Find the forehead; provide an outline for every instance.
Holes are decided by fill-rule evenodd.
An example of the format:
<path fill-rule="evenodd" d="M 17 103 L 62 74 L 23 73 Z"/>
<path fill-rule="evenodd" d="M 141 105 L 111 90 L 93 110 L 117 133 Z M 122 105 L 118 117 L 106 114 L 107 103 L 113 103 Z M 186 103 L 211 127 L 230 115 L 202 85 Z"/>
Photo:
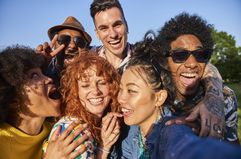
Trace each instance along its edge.
<path fill-rule="evenodd" d="M 123 16 L 119 8 L 115 7 L 113 7 L 104 11 L 102 11 L 98 13 L 94 16 L 95 24 L 97 26 L 102 25 L 106 25 L 114 23 L 114 22 L 119 20 L 121 21 L 123 20 Z"/>
<path fill-rule="evenodd" d="M 96 66 L 92 65 L 94 66 L 89 67 L 81 72 L 80 71 L 79 76 L 78 78 L 82 81 L 89 81 L 94 78 L 99 79 L 105 78 L 102 76 L 104 75 L 97 75 L 97 70 Z"/>
<path fill-rule="evenodd" d="M 138 67 L 134 66 L 131 67 L 124 71 L 124 72 L 121 78 L 121 84 L 123 85 L 127 85 L 131 83 L 133 83 L 133 84 L 143 88 L 146 87 L 150 88 L 149 87 L 149 84 L 147 82 L 146 75 L 142 69 Z"/>
<path fill-rule="evenodd" d="M 186 34 L 179 36 L 177 39 L 171 42 L 171 48 L 172 50 L 179 49 L 194 50 L 198 48 L 202 47 L 202 44 L 198 38 L 199 37 L 194 36 L 196 35 L 189 34 Z"/>
<path fill-rule="evenodd" d="M 64 33 L 64 35 L 77 36 L 81 36 L 81 33 L 79 31 L 72 29 L 63 29 L 58 32 L 59 35 L 63 35 Z"/>

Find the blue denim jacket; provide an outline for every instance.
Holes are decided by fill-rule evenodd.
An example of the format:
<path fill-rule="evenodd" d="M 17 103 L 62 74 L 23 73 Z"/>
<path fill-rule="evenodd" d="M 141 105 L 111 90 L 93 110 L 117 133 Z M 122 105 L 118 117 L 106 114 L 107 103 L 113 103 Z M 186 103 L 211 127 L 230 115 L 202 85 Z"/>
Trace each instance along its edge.
<path fill-rule="evenodd" d="M 195 135 L 190 128 L 184 125 L 177 125 L 165 126 L 165 122 L 170 119 L 170 117 L 166 117 L 155 123 L 151 131 L 147 138 L 146 144 L 152 159 L 215 159 L 213 158 L 220 159 L 241 159 L 241 149 L 239 148 L 220 141 L 208 138 L 200 138 Z M 122 159 L 136 159 L 140 158 L 138 139 L 139 130 L 139 126 L 131 126 L 128 136 L 122 141 Z"/>

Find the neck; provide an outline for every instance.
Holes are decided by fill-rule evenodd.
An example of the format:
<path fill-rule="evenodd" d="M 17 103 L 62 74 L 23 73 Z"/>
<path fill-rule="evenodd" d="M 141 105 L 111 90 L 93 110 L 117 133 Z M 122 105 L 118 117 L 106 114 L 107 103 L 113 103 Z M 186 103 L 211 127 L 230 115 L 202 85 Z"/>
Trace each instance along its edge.
<path fill-rule="evenodd" d="M 154 115 L 152 115 L 140 124 L 139 125 L 142 132 L 144 136 L 147 136 L 150 131 L 151 130 L 154 123 L 160 119 L 160 109 L 158 108 L 156 108 L 155 112 L 152 114 Z"/>
<path fill-rule="evenodd" d="M 21 121 L 19 125 L 13 125 L 17 128 L 25 133 L 29 135 L 38 135 L 41 131 L 45 118 L 27 116 L 22 114 L 20 115 L 21 117 Z"/>

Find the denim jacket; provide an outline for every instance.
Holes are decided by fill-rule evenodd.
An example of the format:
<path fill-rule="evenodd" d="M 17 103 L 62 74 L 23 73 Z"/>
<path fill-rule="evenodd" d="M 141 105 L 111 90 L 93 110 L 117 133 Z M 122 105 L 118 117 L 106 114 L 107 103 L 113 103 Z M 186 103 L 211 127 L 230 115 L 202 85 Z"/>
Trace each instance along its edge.
<path fill-rule="evenodd" d="M 171 118 L 169 117 L 165 117 L 156 123 L 155 123 L 150 133 L 147 137 L 146 141 L 146 145 L 152 159 L 211 159 L 215 158 L 222 159 L 241 159 L 241 149 L 239 148 L 220 141 L 208 138 L 200 138 L 195 135 L 190 128 L 184 125 L 177 125 L 165 126 L 165 122 Z M 122 141 L 122 159 L 136 159 L 140 158 L 138 139 L 138 135 L 140 130 L 138 126 L 131 126 L 128 136 Z"/>

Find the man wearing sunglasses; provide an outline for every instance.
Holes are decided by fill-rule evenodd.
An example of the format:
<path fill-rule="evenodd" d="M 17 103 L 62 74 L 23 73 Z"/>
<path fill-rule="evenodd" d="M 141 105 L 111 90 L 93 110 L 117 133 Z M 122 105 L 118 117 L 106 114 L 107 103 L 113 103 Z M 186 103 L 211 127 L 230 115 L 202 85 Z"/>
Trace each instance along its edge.
<path fill-rule="evenodd" d="M 93 0 L 93 1 L 90 7 L 90 13 L 92 18 L 94 22 L 96 35 L 99 38 L 103 45 L 96 48 L 96 50 L 100 56 L 104 57 L 108 61 L 117 69 L 121 75 L 124 70 L 126 65 L 131 57 L 132 45 L 128 41 L 128 25 L 126 20 L 124 14 L 122 7 L 118 0 Z M 212 91 L 217 91 L 222 92 L 222 80 L 216 68 L 211 65 L 206 70 L 204 77 L 208 77 L 213 75 L 220 78 L 212 80 L 206 79 L 204 78 L 206 89 L 206 93 L 205 97 L 208 96 L 203 101 L 198 104 L 205 109 L 205 104 L 209 104 L 204 101 L 211 96 L 213 98 L 218 102 L 223 102 L 223 98 L 222 94 L 218 95 L 213 94 Z M 224 126 L 223 122 L 220 121 L 222 119 L 224 118 L 224 115 L 220 115 L 217 119 L 212 113 L 208 111 L 203 111 L 200 109 L 192 112 L 189 117 L 189 120 L 195 120 L 200 113 L 203 120 L 208 115 L 212 123 L 218 119 L 220 122 L 220 125 Z M 206 124 L 202 122 L 201 126 L 201 130 L 200 134 L 205 136 L 209 135 L 213 136 L 216 135 L 212 132 L 210 132 L 211 129 L 204 126 Z"/>
<path fill-rule="evenodd" d="M 171 71 L 176 88 L 176 97 L 175 104 L 172 108 L 175 115 L 188 115 L 193 110 L 197 110 L 205 112 L 208 111 L 218 117 L 216 119 L 208 116 L 204 116 L 199 123 L 203 123 L 207 129 L 211 129 L 211 133 L 206 135 L 220 138 L 224 137 L 224 140 L 236 143 L 239 143 L 237 132 L 237 101 L 234 92 L 226 86 L 223 87 L 223 91 L 219 92 L 216 88 L 212 88 L 214 96 L 220 96 L 221 93 L 224 97 L 224 115 L 223 114 L 223 104 L 216 100 L 211 96 L 204 101 L 206 106 L 201 109 L 201 108 L 195 105 L 205 97 L 204 85 L 201 81 L 205 73 L 204 70 L 211 57 L 214 43 L 211 34 L 212 26 L 208 24 L 200 17 L 196 15 L 190 15 L 186 13 L 182 13 L 169 21 L 162 27 L 156 40 L 159 46 L 158 46 L 161 53 L 161 58 L 166 60 L 169 70 Z M 218 118 L 224 116 L 225 114 L 225 129 L 220 125 Z M 209 77 L 205 80 L 214 79 L 218 78 L 214 76 L 213 77 Z M 201 134 L 201 136 L 205 136 L 205 134 Z M 179 123 L 184 122 L 180 120 Z"/>
<path fill-rule="evenodd" d="M 61 71 L 64 67 L 64 65 L 68 64 L 75 55 L 79 54 L 79 52 L 83 49 L 89 49 L 89 45 L 91 41 L 92 40 L 90 36 L 85 30 L 81 23 L 74 17 L 72 16 L 68 16 L 70 17 L 67 17 L 63 24 L 54 26 L 52 27 L 48 30 L 48 35 L 51 41 L 50 44 L 46 42 L 44 44 L 40 45 L 36 48 L 37 53 L 40 53 L 44 55 L 48 59 L 50 63 L 47 70 L 47 75 L 48 75 L 53 78 L 56 84 L 59 85 L 60 73 Z"/>

